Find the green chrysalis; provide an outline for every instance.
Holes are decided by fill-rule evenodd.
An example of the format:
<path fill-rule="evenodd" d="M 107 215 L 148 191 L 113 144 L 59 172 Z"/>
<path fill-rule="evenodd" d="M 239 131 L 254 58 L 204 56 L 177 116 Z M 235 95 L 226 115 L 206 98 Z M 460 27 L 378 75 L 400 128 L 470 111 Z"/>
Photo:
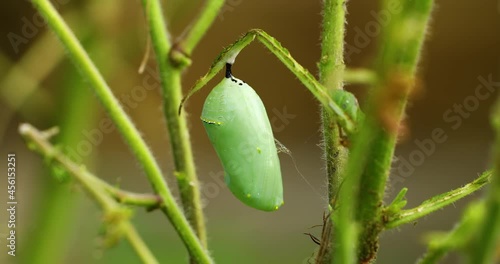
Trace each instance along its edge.
<path fill-rule="evenodd" d="M 271 126 L 264 106 L 259 96 L 248 84 L 232 76 L 231 71 L 232 64 L 226 63 L 226 76 L 210 93 L 205 101 L 201 117 L 208 136 L 221 162 L 225 172 L 225 182 L 233 194 L 241 201 L 251 207 L 265 211 L 276 211 L 283 203 L 283 190 L 280 164 Z"/>

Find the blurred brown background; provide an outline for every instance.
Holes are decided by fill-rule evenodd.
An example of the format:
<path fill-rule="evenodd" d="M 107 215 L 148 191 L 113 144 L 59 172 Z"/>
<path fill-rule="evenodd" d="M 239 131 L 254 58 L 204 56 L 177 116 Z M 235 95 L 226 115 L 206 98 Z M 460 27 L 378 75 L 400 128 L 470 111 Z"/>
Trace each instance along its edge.
<path fill-rule="evenodd" d="M 240 54 L 234 68 L 234 74 L 248 83 L 260 94 L 274 123 L 275 137 L 291 150 L 298 169 L 314 187 L 308 186 L 296 170 L 291 158 L 281 155 L 286 204 L 275 213 L 264 213 L 245 206 L 232 196 L 225 186 L 220 184 L 221 166 L 206 136 L 199 117 L 208 88 L 193 96 L 187 106 L 197 170 L 204 189 L 210 248 L 218 263 L 306 263 L 317 246 L 302 232 L 320 233 L 320 228 L 307 229 L 321 223 L 326 204 L 325 172 L 321 148 L 319 109 L 316 101 L 291 73 L 261 45 L 254 43 Z M 423 88 L 414 99 L 408 111 L 409 136 L 398 147 L 396 156 L 408 160 L 411 152 L 418 149 L 413 140 L 429 139 L 434 128 L 442 128 L 448 136 L 446 142 L 436 145 L 435 150 L 402 182 L 392 182 L 395 191 L 408 186 L 408 206 L 415 206 L 428 197 L 464 185 L 489 167 L 490 146 L 493 140 L 488 118 L 496 93 L 485 100 L 480 100 L 476 110 L 470 111 L 456 130 L 443 117 L 444 112 L 473 95 L 481 77 L 499 82 L 500 29 L 499 3 L 493 0 L 472 1 L 437 0 L 419 71 Z M 26 21 L 33 21 L 34 11 L 27 0 L 1 3 L 0 116 L 0 152 L 4 158 L 9 151 L 17 154 L 19 208 L 17 214 L 20 231 L 18 255 L 31 254 L 22 247 L 28 247 L 31 234 L 43 224 L 39 217 L 47 201 L 46 197 L 56 183 L 51 178 L 40 157 L 28 151 L 16 130 L 20 122 L 29 122 L 41 129 L 57 126 L 66 102 L 64 95 L 70 89 L 82 88 L 86 84 L 76 76 L 76 71 L 51 33 L 41 26 L 21 44 L 13 46 L 9 39 L 12 33 L 22 36 Z M 265 1 L 233 0 L 226 2 L 226 7 L 193 54 L 191 66 L 184 76 L 183 83 L 185 92 L 204 73 L 221 50 L 249 29 L 261 28 L 280 41 L 302 65 L 317 74 L 322 1 Z M 146 45 L 145 23 L 139 1 L 59 1 L 59 9 L 81 39 L 118 98 L 126 98 L 142 86 L 146 75 L 137 73 Z M 106 263 L 139 262 L 125 241 L 101 254 L 96 242 L 101 212 L 74 183 L 66 187 L 77 207 L 68 241 L 60 241 L 61 245 L 67 245 L 70 251 L 63 263 Z M 413 263 L 424 251 L 422 237 L 427 231 L 452 229 L 468 198 L 417 222 L 383 234 L 378 263 Z M 102 178 L 137 192 L 149 192 L 150 188 L 136 162 L 116 131 L 103 135 L 102 142 L 92 146 L 86 158 L 88 167 Z M 147 91 L 128 111 L 158 159 L 171 185 L 176 186 L 172 174 L 173 165 L 158 91 Z M 170 225 L 160 212 L 146 213 L 138 209 L 133 220 L 154 252 L 163 263 L 185 263 L 186 252 Z M 347 44 L 355 45 L 356 28 L 363 30 L 368 22 L 375 20 L 371 12 L 378 12 L 377 1 L 360 1 L 350 0 L 348 6 Z M 195 15 L 202 1 L 177 1 L 166 1 L 165 7 L 170 29 L 174 37 L 179 36 Z M 93 112 L 75 142 L 90 141 L 87 136 L 106 115 L 93 96 L 80 110 Z M 376 38 L 370 38 L 370 44 L 351 56 L 350 67 L 370 67 L 376 49 Z M 6 210 L 1 210 L 0 244 L 4 245 Z M 285 122 L 277 118 L 276 111 L 283 111 L 295 116 Z M 362 97 L 366 87 L 348 86 L 349 90 Z M 29 87 L 37 87 L 34 93 L 16 104 Z M 5 179 L 1 181 L 2 202 L 6 199 Z M 13 260 L 2 251 L 0 262 L 7 263 Z M 457 263 L 458 257 L 452 254 L 445 263 Z M 155 63 L 152 57 L 148 65 L 154 69 Z M 1 167 L 3 172 L 6 165 L 2 157 Z M 43 39 L 47 46 L 36 45 Z M 218 82 L 220 75 L 209 86 Z M 395 175 L 399 163 L 395 162 Z"/>

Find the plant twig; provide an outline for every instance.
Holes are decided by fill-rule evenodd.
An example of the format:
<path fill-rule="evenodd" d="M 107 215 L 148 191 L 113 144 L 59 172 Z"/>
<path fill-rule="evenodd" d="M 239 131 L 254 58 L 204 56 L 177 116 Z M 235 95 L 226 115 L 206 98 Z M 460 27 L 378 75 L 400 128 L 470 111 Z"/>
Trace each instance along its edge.
<path fill-rule="evenodd" d="M 51 3 L 47 0 L 32 0 L 35 6 L 61 41 L 67 50 L 69 55 L 77 67 L 81 72 L 82 76 L 87 79 L 104 107 L 130 147 L 137 159 L 143 167 L 150 182 L 154 189 L 161 197 L 165 206 L 163 211 L 165 212 L 188 249 L 191 254 L 201 263 L 211 263 L 212 261 L 209 255 L 200 242 L 177 204 L 164 179 L 159 166 L 153 156 L 137 129 L 125 112 L 99 72 L 81 45 L 76 37 L 57 12 Z"/>
<path fill-rule="evenodd" d="M 203 36 L 205 35 L 209 28 L 213 23 L 225 1 L 223 0 L 205 0 L 205 3 L 199 15 L 195 20 L 193 25 L 189 29 L 189 30 L 184 38 L 180 40 L 180 44 L 179 46 L 180 50 L 189 56 L 197 45 Z"/>
<path fill-rule="evenodd" d="M 392 215 L 390 214 L 381 218 L 386 218 L 387 220 L 384 225 L 385 228 L 393 228 L 405 224 L 414 222 L 414 221 L 435 211 L 443 208 L 477 191 L 490 182 L 492 171 L 487 171 L 483 173 L 476 179 L 472 182 L 464 186 L 442 194 L 433 197 L 423 202 L 419 205 L 411 209 L 403 210 Z"/>
<path fill-rule="evenodd" d="M 194 229 L 200 241 L 202 246 L 206 248 L 206 232 L 201 199 L 199 183 L 197 178 L 189 136 L 186 119 L 183 115 L 178 115 L 178 106 L 181 102 L 182 94 L 181 81 L 182 69 L 173 64 L 169 57 L 169 53 L 173 47 L 169 41 L 163 16 L 160 1 L 158 0 L 143 0 L 142 2 L 146 13 L 149 26 L 150 34 L 160 73 L 161 84 L 163 95 L 163 105 L 169 133 L 171 147 L 174 159 L 175 169 L 175 175 L 177 179 L 181 199 L 186 217 Z M 202 26 L 197 26 L 196 30 L 200 30 Z M 194 44 L 194 40 L 190 43 Z"/>
<path fill-rule="evenodd" d="M 113 221 L 114 227 L 121 232 L 117 235 L 124 235 L 132 245 L 136 252 L 144 263 L 159 263 L 151 252 L 128 219 L 127 211 L 109 196 L 98 182 L 97 178 L 82 167 L 74 163 L 68 158 L 62 154 L 48 142 L 46 136 L 35 128 L 28 124 L 21 124 L 19 127 L 19 132 L 26 140 L 28 145 L 47 159 L 52 162 L 57 162 L 57 165 L 50 166 L 61 166 L 75 177 L 75 178 L 98 203 L 102 208 L 107 216 L 111 216 L 119 221 Z"/>
<path fill-rule="evenodd" d="M 149 208 L 154 208 L 162 206 L 162 201 L 160 196 L 153 194 L 147 194 L 137 193 L 126 191 L 111 185 L 108 183 L 100 179 L 97 179 L 101 185 L 114 199 L 120 203 L 128 205 L 139 206 Z"/>
<path fill-rule="evenodd" d="M 324 0 L 323 11 L 324 13 L 322 26 L 323 28 L 321 40 L 321 57 L 319 63 L 320 82 L 325 88 L 326 93 L 333 98 L 333 92 L 338 89 L 343 89 L 343 81 L 345 66 L 343 57 L 345 28 L 346 19 L 345 0 Z M 347 162 L 348 150 L 342 143 L 339 122 L 338 118 L 330 112 L 328 108 L 322 107 L 322 115 L 324 154 L 326 162 L 327 172 L 329 204 L 331 208 L 335 208 L 335 197 L 342 181 L 341 175 Z M 354 259 L 351 251 L 352 241 L 348 240 L 356 236 L 349 233 L 350 229 L 344 229 L 345 219 L 341 220 L 334 212 L 329 221 L 325 221 L 324 225 L 333 225 L 333 231 L 320 246 L 316 259 L 316 263 L 352 263 Z M 324 226 L 325 231 L 331 228 Z M 338 219 L 339 221 L 332 221 L 332 219 Z"/>

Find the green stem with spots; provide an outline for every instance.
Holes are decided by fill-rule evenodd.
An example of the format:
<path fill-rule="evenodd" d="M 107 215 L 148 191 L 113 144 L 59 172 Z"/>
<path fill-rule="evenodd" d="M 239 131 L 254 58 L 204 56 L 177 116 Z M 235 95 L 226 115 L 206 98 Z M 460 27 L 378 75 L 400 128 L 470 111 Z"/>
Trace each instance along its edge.
<path fill-rule="evenodd" d="M 367 114 L 358 134 L 355 138 L 352 152 L 363 154 L 362 160 L 351 159 L 348 166 L 355 167 L 365 166 L 363 171 L 353 168 L 356 174 L 348 173 L 348 177 L 357 178 L 361 176 L 359 183 L 358 202 L 359 206 L 357 216 L 359 223 L 363 228 L 359 238 L 360 247 L 359 262 L 370 262 L 375 258 L 378 248 L 378 237 L 384 226 L 380 221 L 381 217 L 384 192 L 392 162 L 398 132 L 410 91 L 414 84 L 416 68 L 418 64 L 433 3 L 433 0 L 407 1 L 384 0 L 382 8 L 388 10 L 397 8 L 387 26 L 382 29 L 381 44 L 376 62 L 377 82 L 370 96 L 365 110 Z"/>
<path fill-rule="evenodd" d="M 329 97 L 333 98 L 333 93 L 339 89 L 343 89 L 343 81 L 345 66 L 343 57 L 344 49 L 344 41 L 346 17 L 345 0 L 324 0 L 323 28 L 321 40 L 321 56 L 319 64 L 320 83 L 324 86 L 325 90 Z M 337 116 L 331 113 L 327 107 L 322 107 L 322 114 L 324 154 L 326 162 L 328 186 L 328 198 L 331 209 L 336 207 L 336 195 L 342 180 L 341 175 L 347 162 L 348 154 L 348 148 L 341 144 L 341 130 Z M 350 245 L 349 237 L 355 237 L 343 228 L 344 222 L 337 217 L 335 211 L 332 218 L 324 223 L 333 226 L 331 234 L 326 234 L 325 242 L 321 243 L 316 259 L 316 263 L 350 263 L 349 250 Z M 341 221 L 333 221 L 333 219 L 339 220 Z"/>

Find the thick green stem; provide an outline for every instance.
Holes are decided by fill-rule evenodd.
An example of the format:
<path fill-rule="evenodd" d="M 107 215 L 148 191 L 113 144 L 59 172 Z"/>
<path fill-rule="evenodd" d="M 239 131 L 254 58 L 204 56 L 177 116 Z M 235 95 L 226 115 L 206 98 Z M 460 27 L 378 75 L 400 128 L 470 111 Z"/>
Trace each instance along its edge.
<path fill-rule="evenodd" d="M 325 88 L 328 95 L 333 97 L 333 92 L 338 89 L 343 89 L 343 77 L 345 66 L 343 58 L 344 46 L 345 24 L 345 0 L 324 0 L 324 6 L 323 29 L 321 41 L 321 57 L 319 63 L 320 82 Z M 327 169 L 328 191 L 329 203 L 331 208 L 335 209 L 336 205 L 335 198 L 342 180 L 341 174 L 347 161 L 348 153 L 348 149 L 342 144 L 341 133 L 341 128 L 338 124 L 337 117 L 324 107 L 322 109 L 323 139 L 325 157 Z M 316 259 L 316 263 L 329 263 L 333 261 L 337 263 L 349 263 L 349 259 L 347 251 L 350 246 L 347 242 L 344 236 L 345 234 L 340 222 L 333 221 L 325 221 L 326 225 L 333 225 L 333 231 L 325 242 L 321 243 Z M 331 216 L 330 220 L 337 218 Z"/>
<path fill-rule="evenodd" d="M 125 208 L 121 206 L 109 196 L 104 188 L 99 184 L 99 180 L 82 167 L 74 163 L 48 142 L 47 137 L 44 133 L 39 131 L 35 128 L 28 124 L 21 124 L 19 127 L 19 132 L 26 140 L 28 145 L 48 160 L 56 163 L 51 164 L 52 169 L 60 166 L 74 177 L 97 202 L 102 208 L 105 213 L 105 217 L 113 225 L 112 228 L 118 230 L 117 236 L 125 236 L 141 259 L 145 263 L 149 263 L 153 264 L 158 262 L 153 255 L 135 229 L 128 220 L 129 214 Z"/>
<path fill-rule="evenodd" d="M 498 253 L 498 248 L 500 248 L 500 100 L 498 98 L 492 114 L 491 121 L 493 127 L 496 132 L 496 137 L 494 147 L 494 169 L 492 177 L 492 183 L 486 197 L 486 213 L 482 222 L 479 226 L 479 234 L 476 240 L 473 244 L 474 250 L 470 259 L 470 263 L 479 264 L 495 263 L 495 257 L 498 262 L 498 256 L 494 255 Z"/>
<path fill-rule="evenodd" d="M 67 50 L 69 55 L 77 67 L 81 72 L 82 76 L 88 80 L 91 86 L 104 107 L 138 160 L 143 167 L 150 182 L 156 192 L 161 196 L 164 206 L 163 210 L 167 215 L 170 220 L 191 254 L 201 263 L 211 263 L 212 261 L 208 253 L 202 245 L 177 204 L 164 179 L 159 166 L 145 142 L 141 137 L 139 132 L 125 112 L 99 72 L 81 45 L 76 37 L 57 12 L 48 0 L 33 0 L 34 5 L 46 20 L 48 24 L 58 37 Z"/>
<path fill-rule="evenodd" d="M 333 92 L 338 89 L 343 89 L 343 75 L 345 67 L 343 59 L 343 49 L 345 26 L 345 0 L 326 0 L 324 6 L 323 32 L 322 35 L 321 58 L 319 63 L 320 81 L 330 96 L 333 96 Z M 347 149 L 341 144 L 340 131 L 340 127 L 338 126 L 336 117 L 327 110 L 323 108 L 323 130 L 325 150 L 325 156 L 327 163 L 327 170 L 329 185 L 329 198 L 332 208 L 335 207 L 332 200 L 336 193 L 341 181 L 339 173 L 344 165 L 347 157 Z"/>
<path fill-rule="evenodd" d="M 196 173 L 186 120 L 184 115 L 178 115 L 178 110 L 182 97 L 181 79 L 182 69 L 178 68 L 171 63 L 169 56 L 171 46 L 165 26 L 160 1 L 154 0 L 143 0 L 143 4 L 146 11 L 150 32 L 152 42 L 160 72 L 161 85 L 163 93 L 164 112 L 168 127 L 169 134 L 172 152 L 174 157 L 175 171 L 184 211 L 188 220 L 196 232 L 203 246 L 206 247 L 206 232 L 201 200 L 199 184 Z"/>
<path fill-rule="evenodd" d="M 418 63 L 432 7 L 432 0 L 410 1 L 403 1 L 385 0 L 383 6 L 384 10 L 395 10 L 393 16 L 387 26 L 383 28 L 383 32 L 379 54 L 375 68 L 378 76 L 378 82 L 369 98 L 366 111 L 368 114 L 361 128 L 359 137 L 372 139 L 367 141 L 367 145 L 353 148 L 364 153 L 367 157 L 364 171 L 360 182 L 358 219 L 363 228 L 359 238 L 360 244 L 359 262 L 369 262 L 375 258 L 378 248 L 378 235 L 384 229 L 381 221 L 382 201 L 395 147 L 398 132 L 408 97 L 414 84 L 416 67 Z"/>

